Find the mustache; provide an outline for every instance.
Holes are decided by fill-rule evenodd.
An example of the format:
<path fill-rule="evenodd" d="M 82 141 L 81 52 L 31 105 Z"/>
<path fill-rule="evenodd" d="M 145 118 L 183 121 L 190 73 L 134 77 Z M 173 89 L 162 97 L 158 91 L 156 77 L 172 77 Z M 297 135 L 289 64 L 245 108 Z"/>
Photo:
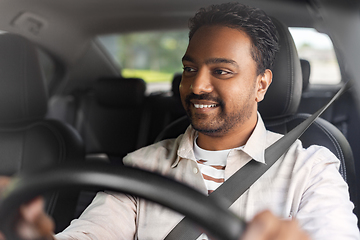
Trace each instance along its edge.
<path fill-rule="evenodd" d="M 198 95 L 198 94 L 191 93 L 186 96 L 185 101 L 186 104 L 191 104 L 190 100 L 207 100 L 212 101 L 216 103 L 221 106 L 224 106 L 224 102 L 219 97 L 215 97 L 210 94 L 202 94 Z"/>

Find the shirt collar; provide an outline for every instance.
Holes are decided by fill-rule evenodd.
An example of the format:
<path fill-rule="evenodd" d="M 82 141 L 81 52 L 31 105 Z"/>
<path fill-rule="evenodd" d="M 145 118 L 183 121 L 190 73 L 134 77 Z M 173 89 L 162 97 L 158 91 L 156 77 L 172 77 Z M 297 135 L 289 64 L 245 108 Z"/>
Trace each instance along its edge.
<path fill-rule="evenodd" d="M 265 158 L 266 138 L 266 129 L 263 121 L 259 113 L 257 113 L 258 117 L 257 123 L 252 134 L 251 135 L 245 145 L 233 150 L 239 151 L 243 151 L 253 159 L 261 163 L 265 163 Z M 179 144 L 179 148 L 177 152 L 178 156 L 174 163 L 173 163 L 171 167 L 176 167 L 182 157 L 183 158 L 190 159 L 196 161 L 193 149 L 193 142 L 198 133 L 193 129 L 191 125 L 190 125 L 185 132 Z"/>
<path fill-rule="evenodd" d="M 186 129 L 186 130 L 182 137 L 181 142 L 180 140 L 179 147 L 177 153 L 178 156 L 174 163 L 171 166 L 172 168 L 177 166 L 181 158 L 191 159 L 192 160 L 196 161 L 193 149 L 193 142 L 198 133 L 193 129 L 191 125 Z"/>
<path fill-rule="evenodd" d="M 266 135 L 267 137 L 267 131 L 265 127 L 264 123 L 259 113 L 257 113 L 258 117 L 258 120 L 253 132 L 246 143 L 243 148 L 243 151 L 256 161 L 260 162 L 265 164 L 265 150 L 267 146 Z"/>

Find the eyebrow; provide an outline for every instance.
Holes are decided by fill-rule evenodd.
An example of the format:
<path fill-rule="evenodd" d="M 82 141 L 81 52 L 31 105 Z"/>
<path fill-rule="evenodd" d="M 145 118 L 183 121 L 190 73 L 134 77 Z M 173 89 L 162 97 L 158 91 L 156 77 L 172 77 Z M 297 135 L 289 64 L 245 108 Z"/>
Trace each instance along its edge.
<path fill-rule="evenodd" d="M 193 60 L 193 58 L 189 57 L 191 56 L 185 55 L 182 57 L 182 61 L 196 62 Z"/>
<path fill-rule="evenodd" d="M 205 64 L 210 64 L 223 63 L 227 63 L 232 65 L 238 68 L 239 67 L 236 61 L 230 59 L 224 58 L 210 58 L 205 61 Z M 182 61 L 187 61 L 195 63 L 195 60 L 191 57 L 187 55 L 184 55 L 182 59 Z"/>

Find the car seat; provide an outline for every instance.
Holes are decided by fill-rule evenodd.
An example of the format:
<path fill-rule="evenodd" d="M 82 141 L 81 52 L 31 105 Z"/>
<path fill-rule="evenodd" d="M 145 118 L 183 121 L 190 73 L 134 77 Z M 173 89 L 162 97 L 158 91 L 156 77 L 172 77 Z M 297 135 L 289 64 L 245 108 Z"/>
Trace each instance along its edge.
<path fill-rule="evenodd" d="M 86 152 L 89 156 L 96 154 L 106 154 L 112 164 L 122 164 L 122 159 L 126 154 L 146 145 L 146 137 L 147 117 L 144 110 L 146 83 L 141 79 L 137 78 L 105 77 L 97 80 L 88 92 L 77 97 L 79 102 L 75 127 L 83 138 L 86 148 Z"/>
<path fill-rule="evenodd" d="M 311 114 L 305 114 L 297 113 L 298 107 L 301 99 L 303 79 L 301 67 L 296 48 L 291 35 L 288 29 L 284 24 L 274 18 L 273 20 L 279 35 L 279 39 L 280 49 L 276 56 L 273 72 L 273 80 L 267 92 L 263 101 L 259 103 L 258 108 L 267 128 L 272 131 L 285 134 L 295 127 L 301 122 L 307 118 Z M 353 155 L 351 148 L 347 140 L 341 132 L 333 125 L 324 119 L 318 118 L 300 138 L 304 146 L 307 147 L 314 144 L 324 146 L 331 150 L 340 160 L 341 164 L 339 171 L 349 186 L 350 197 L 354 204 L 358 206 L 357 198 L 355 170 Z M 168 125 L 158 136 L 156 141 L 168 138 L 172 138 L 184 133 L 189 124 L 187 117 L 183 117 Z"/>
<path fill-rule="evenodd" d="M 153 143 L 156 138 L 161 131 L 169 124 L 175 120 L 181 117 L 187 115 L 181 103 L 179 92 L 179 85 L 181 81 L 182 75 L 181 73 L 175 73 L 172 80 L 171 91 L 150 93 L 150 95 L 146 97 L 146 108 L 150 115 L 149 121 L 148 134 L 148 144 Z"/>
<path fill-rule="evenodd" d="M 29 171 L 55 164 L 66 162 L 80 161 L 84 160 L 84 149 L 82 141 L 80 137 L 74 129 L 67 125 L 55 120 L 48 120 L 44 118 L 47 111 L 47 95 L 44 80 L 38 59 L 38 54 L 34 45 L 26 39 L 17 35 L 5 33 L 0 35 L 0 50 L 1 54 L 0 59 L 0 175 L 4 175 L 11 176 L 24 170 Z M 46 212 L 54 218 L 57 226 L 57 231 L 67 226 L 72 219 L 75 209 L 78 195 L 76 191 L 58 192 L 46 195 Z"/>

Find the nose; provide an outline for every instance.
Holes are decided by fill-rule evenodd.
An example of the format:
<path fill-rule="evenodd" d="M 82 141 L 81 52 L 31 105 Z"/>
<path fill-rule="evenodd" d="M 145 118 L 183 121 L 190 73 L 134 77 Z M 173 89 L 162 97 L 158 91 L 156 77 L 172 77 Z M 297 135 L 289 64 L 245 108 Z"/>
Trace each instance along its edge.
<path fill-rule="evenodd" d="M 191 91 L 195 94 L 200 95 L 200 94 L 209 93 L 213 91 L 213 87 L 211 83 L 211 76 L 209 72 L 205 69 L 202 69 L 197 72 L 196 76 L 194 76 L 192 83 L 190 87 Z"/>

